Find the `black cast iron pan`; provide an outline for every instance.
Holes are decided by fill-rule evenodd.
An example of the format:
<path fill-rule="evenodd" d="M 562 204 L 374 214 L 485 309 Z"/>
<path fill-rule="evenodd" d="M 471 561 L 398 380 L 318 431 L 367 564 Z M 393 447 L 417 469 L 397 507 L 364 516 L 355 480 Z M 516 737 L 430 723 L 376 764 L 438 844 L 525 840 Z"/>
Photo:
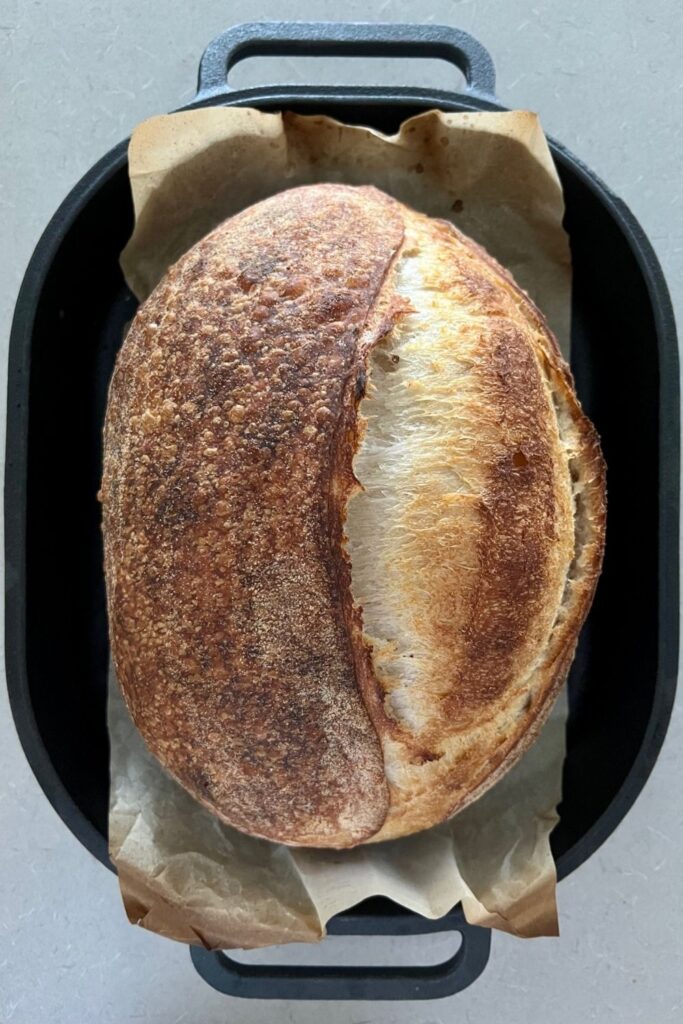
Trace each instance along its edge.
<path fill-rule="evenodd" d="M 50 802 L 80 841 L 107 866 L 108 750 L 105 705 L 108 648 L 97 493 L 101 462 L 101 431 L 108 381 L 123 328 L 136 306 L 122 279 L 118 259 L 133 223 L 124 141 L 89 171 L 59 208 L 36 248 L 21 287 L 11 333 L 5 496 L 6 548 L 6 664 L 11 705 L 25 753 Z M 653 249 L 632 214 L 585 166 L 558 143 L 550 143 L 564 189 L 574 264 L 572 362 L 580 397 L 601 435 L 608 468 L 609 508 L 605 567 L 569 680 L 570 713 L 561 820 L 552 838 L 560 879 L 572 871 L 598 848 L 629 810 L 657 758 L 672 708 L 677 671 L 678 629 L 679 394 L 675 326 L 667 289 Z M 496 110 L 493 61 L 479 43 L 464 33 L 441 26 L 271 23 L 238 26 L 212 42 L 201 61 L 198 94 L 189 107 L 226 104 L 316 112 L 394 133 L 404 118 L 436 106 L 444 110 Z M 237 964 L 224 955 L 192 950 L 195 967 L 218 990 L 240 996 L 323 999 L 406 999 L 445 996 L 468 986 L 485 969 L 491 933 L 467 926 L 458 908 L 438 922 L 429 922 L 378 897 L 332 920 L 330 933 L 399 934 L 455 929 L 463 935 L 459 952 L 443 965 L 411 968 L 269 967 Z M 442 57 L 463 70 L 467 87 L 461 94 L 414 88 L 268 86 L 236 91 L 227 86 L 227 72 L 239 59 L 256 54 Z"/>

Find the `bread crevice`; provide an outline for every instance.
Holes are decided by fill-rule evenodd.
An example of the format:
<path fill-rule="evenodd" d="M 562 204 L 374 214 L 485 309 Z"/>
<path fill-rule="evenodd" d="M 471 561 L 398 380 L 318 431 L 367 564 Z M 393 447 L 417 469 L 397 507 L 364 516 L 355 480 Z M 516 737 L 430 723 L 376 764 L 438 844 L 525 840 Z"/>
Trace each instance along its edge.
<path fill-rule="evenodd" d="M 429 329 L 430 301 L 428 293 L 438 294 L 436 289 L 422 287 L 419 245 L 409 238 L 395 265 L 392 286 L 399 297 L 409 302 L 413 311 L 403 314 L 392 331 L 367 354 L 367 392 L 359 407 L 362 439 L 353 461 L 353 472 L 361 487 L 349 500 L 345 530 L 347 549 L 351 563 L 352 596 L 361 611 L 366 642 L 371 645 L 373 668 L 384 693 L 384 710 L 391 719 L 414 732 L 427 724 L 427 714 L 411 696 L 411 684 L 418 678 L 421 663 L 428 654 L 426 642 L 403 599 L 401 580 L 410 574 L 410 566 L 396 564 L 401 517 L 427 483 L 434 494 L 462 496 L 464 500 L 472 496 L 468 483 L 446 460 L 424 463 L 425 449 L 438 447 L 454 406 L 450 392 L 457 360 L 453 358 L 445 387 L 439 380 L 439 371 L 424 340 Z M 419 580 L 413 577 L 413 588 L 420 589 Z M 466 364 L 461 364 L 462 375 L 468 372 Z M 424 590 L 428 595 L 428 583 L 425 579 Z"/>

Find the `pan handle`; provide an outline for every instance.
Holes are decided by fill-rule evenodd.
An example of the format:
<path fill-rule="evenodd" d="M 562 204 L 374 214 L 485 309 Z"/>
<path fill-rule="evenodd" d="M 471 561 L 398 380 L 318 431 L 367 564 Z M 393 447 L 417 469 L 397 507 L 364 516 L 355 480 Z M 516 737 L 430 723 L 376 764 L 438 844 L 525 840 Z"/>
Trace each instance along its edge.
<path fill-rule="evenodd" d="M 345 56 L 442 58 L 463 71 L 468 91 L 492 99 L 495 92 L 495 68 L 490 54 L 480 43 L 466 32 L 444 25 L 312 22 L 256 22 L 236 25 L 220 35 L 208 45 L 200 62 L 197 99 L 203 100 L 218 94 L 227 95 L 233 91 L 227 82 L 229 71 L 239 61 L 252 56 Z"/>
<path fill-rule="evenodd" d="M 455 928 L 463 936 L 460 947 L 453 957 L 441 964 L 418 967 L 335 967 L 243 964 L 232 959 L 223 951 L 212 952 L 198 947 L 191 947 L 191 959 L 199 975 L 216 990 L 227 995 L 246 998 L 294 1000 L 367 1000 L 409 1000 L 443 998 L 464 990 L 480 976 L 488 962 L 491 940 L 490 930 L 462 923 Z"/>

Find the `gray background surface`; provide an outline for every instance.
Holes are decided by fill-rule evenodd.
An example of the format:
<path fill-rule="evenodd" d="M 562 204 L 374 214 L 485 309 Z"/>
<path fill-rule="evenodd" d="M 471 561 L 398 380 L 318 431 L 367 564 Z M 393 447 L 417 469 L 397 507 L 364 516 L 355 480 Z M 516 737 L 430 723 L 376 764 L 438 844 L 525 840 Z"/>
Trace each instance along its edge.
<path fill-rule="evenodd" d="M 492 51 L 498 70 L 498 94 L 506 105 L 540 110 L 545 128 L 583 158 L 630 205 L 652 239 L 667 274 L 681 323 L 683 264 L 681 182 L 683 102 L 682 21 L 680 1 L 500 0 L 410 3 L 399 0 L 243 2 L 145 3 L 135 0 L 0 0 L 0 108 L 3 128 L 0 155 L 0 333 L 2 373 L 12 308 L 23 271 L 47 219 L 76 180 L 142 118 L 186 103 L 193 94 L 198 58 L 207 42 L 231 23 L 262 18 L 445 22 L 471 31 Z M 524 943 L 496 934 L 487 972 L 469 991 L 445 1001 L 417 1004 L 278 1004 L 229 1000 L 211 991 L 194 975 L 186 949 L 127 925 L 114 880 L 67 832 L 40 792 L 18 745 L 3 688 L 0 694 L 0 1020 L 23 1024 L 142 1021 L 151 1024 L 288 1021 L 407 1022 L 434 1024 L 441 1021 L 572 1024 L 583 1021 L 665 1024 L 683 1019 L 683 980 L 681 975 L 683 726 L 680 703 L 655 772 L 632 813 L 602 850 L 559 888 L 562 938 Z M 238 70 L 238 82 L 255 84 L 259 77 L 303 82 L 315 75 L 318 80 L 452 83 L 455 73 L 431 63 L 379 61 L 361 66 L 275 60 Z M 413 940 L 329 940 L 323 950 L 285 950 L 279 960 L 412 962 L 445 959 L 453 941 L 441 936 Z M 4 432 L 4 377 L 0 421 Z"/>

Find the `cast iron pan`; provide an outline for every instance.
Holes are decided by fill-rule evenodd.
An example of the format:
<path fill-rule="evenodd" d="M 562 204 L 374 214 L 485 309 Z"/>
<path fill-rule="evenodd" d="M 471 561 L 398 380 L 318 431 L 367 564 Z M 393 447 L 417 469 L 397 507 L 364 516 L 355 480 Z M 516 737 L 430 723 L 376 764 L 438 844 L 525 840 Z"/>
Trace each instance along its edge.
<path fill-rule="evenodd" d="M 11 335 L 5 501 L 6 541 L 6 664 L 11 706 L 26 755 L 51 804 L 82 843 L 107 866 L 108 749 L 105 713 L 108 650 L 97 493 L 101 463 L 101 429 L 108 381 L 123 327 L 136 306 L 122 279 L 117 259 L 133 227 L 124 141 L 89 171 L 59 208 L 36 248 L 19 295 Z M 564 188 L 574 265 L 572 361 L 580 397 L 601 435 L 609 471 L 608 539 L 604 570 L 569 681 L 570 713 L 561 820 L 552 838 L 560 878 L 571 872 L 597 849 L 629 810 L 656 760 L 670 716 L 677 672 L 678 618 L 679 398 L 676 334 L 667 288 L 651 246 L 631 213 L 584 165 L 557 143 L 550 143 Z M 444 110 L 498 110 L 491 57 L 466 33 L 441 26 L 271 23 L 238 26 L 216 39 L 201 58 L 198 95 L 189 107 L 226 104 L 316 112 L 394 133 L 404 118 L 436 106 Z M 467 987 L 485 968 L 491 933 L 466 925 L 459 909 L 432 923 L 378 897 L 332 920 L 329 931 L 348 934 L 401 934 L 453 929 L 463 934 L 459 952 L 446 963 L 432 967 L 374 968 L 271 967 L 239 964 L 221 954 L 192 949 L 196 969 L 214 987 L 232 995 L 308 999 L 406 999 L 445 996 Z M 235 91 L 226 84 L 227 71 L 238 61 L 253 54 L 441 57 L 463 70 L 467 84 L 463 94 L 414 88 L 267 86 Z"/>

